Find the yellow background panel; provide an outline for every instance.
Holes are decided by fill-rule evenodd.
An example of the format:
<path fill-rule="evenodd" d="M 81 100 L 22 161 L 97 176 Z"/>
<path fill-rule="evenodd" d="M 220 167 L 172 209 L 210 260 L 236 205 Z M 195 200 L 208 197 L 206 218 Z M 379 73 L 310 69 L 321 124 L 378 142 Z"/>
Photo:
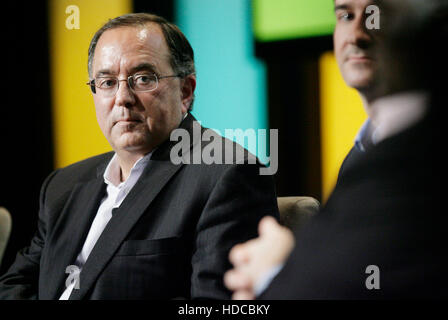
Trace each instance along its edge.
<path fill-rule="evenodd" d="M 329 52 L 322 55 L 319 62 L 320 75 L 321 127 L 322 176 L 323 196 L 323 201 L 326 201 L 336 182 L 338 173 L 343 160 L 353 145 L 356 134 L 367 116 L 362 106 L 362 102 L 360 97 L 356 90 L 348 87 L 343 80 L 332 52 Z"/>
<path fill-rule="evenodd" d="M 51 87 L 52 95 L 53 136 L 55 152 L 55 166 L 58 168 L 97 154 L 111 150 L 111 148 L 101 132 L 97 123 L 92 96 L 89 87 L 85 84 L 88 80 L 87 66 L 88 48 L 91 39 L 95 32 L 109 19 L 132 11 L 131 0 L 50 0 L 49 4 L 50 28 L 50 58 L 52 83 Z M 66 12 L 66 8 L 71 5 L 76 5 L 79 9 L 79 29 L 69 30 L 66 26 L 66 21 L 70 14 Z"/>

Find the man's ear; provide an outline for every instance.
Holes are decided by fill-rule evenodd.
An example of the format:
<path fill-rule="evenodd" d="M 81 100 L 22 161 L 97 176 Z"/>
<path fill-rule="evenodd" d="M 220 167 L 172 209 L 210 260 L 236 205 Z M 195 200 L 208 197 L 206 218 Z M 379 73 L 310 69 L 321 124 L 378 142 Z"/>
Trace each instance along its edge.
<path fill-rule="evenodd" d="M 182 112 L 185 113 L 189 110 L 194 97 L 194 93 L 196 86 L 196 79 L 195 75 L 191 74 L 181 80 L 181 92 L 182 108 Z"/>

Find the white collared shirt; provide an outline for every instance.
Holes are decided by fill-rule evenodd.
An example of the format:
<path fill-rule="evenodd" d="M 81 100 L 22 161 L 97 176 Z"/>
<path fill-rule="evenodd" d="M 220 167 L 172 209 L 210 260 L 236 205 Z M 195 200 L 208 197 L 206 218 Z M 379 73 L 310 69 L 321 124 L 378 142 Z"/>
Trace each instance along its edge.
<path fill-rule="evenodd" d="M 75 264 L 81 273 L 82 268 L 100 236 L 109 221 L 112 217 L 112 210 L 119 207 L 139 179 L 151 156 L 151 152 L 137 161 L 132 168 L 128 177 L 125 181 L 121 182 L 121 170 L 116 153 L 111 159 L 103 175 L 104 181 L 107 185 L 107 192 L 105 196 L 102 200 L 96 215 L 93 221 L 81 251 L 77 257 Z M 72 291 L 75 287 L 76 281 L 72 281 L 59 298 L 59 300 L 68 300 Z"/>

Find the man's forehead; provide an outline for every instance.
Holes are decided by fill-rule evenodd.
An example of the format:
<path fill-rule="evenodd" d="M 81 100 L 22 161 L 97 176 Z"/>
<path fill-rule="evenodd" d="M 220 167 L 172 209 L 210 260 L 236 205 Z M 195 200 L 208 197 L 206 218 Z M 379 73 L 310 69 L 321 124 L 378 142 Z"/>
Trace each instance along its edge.
<path fill-rule="evenodd" d="M 160 26 L 154 23 L 149 23 L 143 26 L 123 26 L 105 31 L 100 38 L 98 42 L 98 46 L 105 43 L 108 44 L 112 42 L 125 43 L 128 45 L 152 46 L 155 49 L 162 50 L 166 47 L 165 44 L 164 34 L 163 33 Z"/>
<path fill-rule="evenodd" d="M 128 68 L 133 68 L 135 63 L 155 66 L 161 63 L 169 60 L 169 52 L 161 28 L 156 24 L 146 26 L 130 27 L 121 27 L 108 30 L 100 37 L 95 51 L 94 60 L 94 68 L 96 73 L 101 69 L 105 70 L 112 69 L 117 62 L 124 59 L 127 60 L 131 59 L 134 63 Z"/>

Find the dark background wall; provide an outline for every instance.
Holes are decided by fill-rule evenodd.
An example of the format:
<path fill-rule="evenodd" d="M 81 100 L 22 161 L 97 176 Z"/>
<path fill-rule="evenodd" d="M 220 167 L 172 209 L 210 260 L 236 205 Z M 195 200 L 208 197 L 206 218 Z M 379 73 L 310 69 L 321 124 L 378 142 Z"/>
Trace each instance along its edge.
<path fill-rule="evenodd" d="M 309 38 L 263 43 L 255 43 L 256 55 L 265 61 L 267 67 L 269 127 L 279 129 L 279 167 L 275 179 L 278 196 L 293 196 L 304 195 L 311 196 L 321 201 L 322 197 L 322 189 L 321 154 L 320 145 L 321 141 L 320 130 L 319 68 L 318 59 L 323 52 L 332 50 L 332 36 L 323 36 L 321 37 Z"/>
<path fill-rule="evenodd" d="M 6 51 L 6 58 L 3 54 L 2 92 L 1 153 L 0 157 L 2 172 L 2 179 L 0 193 L 0 205 L 5 207 L 11 212 L 13 220 L 13 227 L 10 239 L 0 271 L 3 272 L 12 262 L 17 251 L 28 244 L 36 228 L 37 222 L 39 190 L 44 179 L 53 170 L 53 157 L 51 129 L 51 109 L 49 69 L 48 29 L 48 21 L 46 1 L 16 1 L 8 3 L 7 13 L 2 15 L 3 31 L 3 38 L 2 51 Z"/>
<path fill-rule="evenodd" d="M 6 207 L 12 215 L 13 225 L 11 234 L 0 269 L 0 274 L 4 273 L 14 260 L 17 251 L 29 244 L 37 226 L 40 187 L 47 176 L 53 171 L 54 165 L 53 161 L 50 72 L 49 28 L 48 1 L 17 1 L 8 3 L 8 14 L 2 15 L 4 41 L 1 49 L 6 52 L 2 80 L 2 111 L 0 161 L 2 172 L 2 181 L 0 185 L 0 206 Z M 153 1 L 134 0 L 134 12 L 149 12 L 159 14 L 172 21 L 173 17 L 173 0 L 159 0 Z"/>

